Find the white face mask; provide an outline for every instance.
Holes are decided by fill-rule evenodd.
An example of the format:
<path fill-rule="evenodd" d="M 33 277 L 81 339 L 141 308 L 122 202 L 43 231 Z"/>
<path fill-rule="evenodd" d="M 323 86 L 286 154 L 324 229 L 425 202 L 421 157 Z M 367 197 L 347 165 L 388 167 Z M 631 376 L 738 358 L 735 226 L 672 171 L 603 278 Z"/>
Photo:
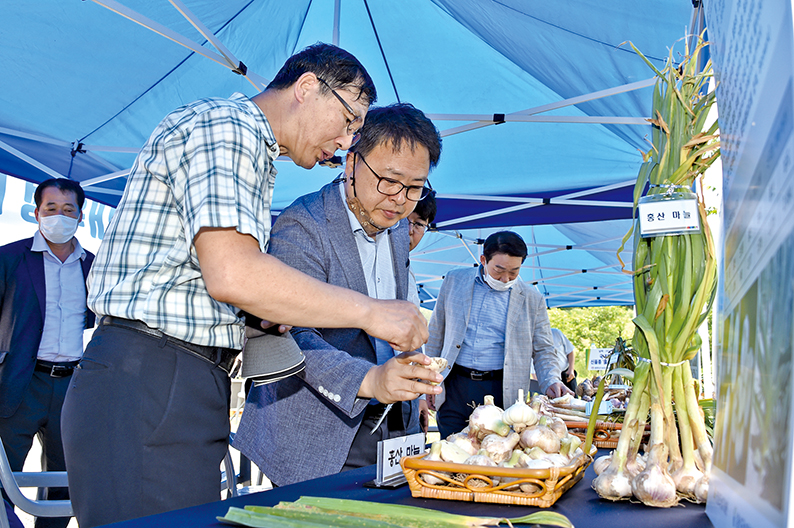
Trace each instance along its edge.
<path fill-rule="evenodd" d="M 52 243 L 59 244 L 69 242 L 76 232 L 78 225 L 78 219 L 62 215 L 53 215 L 51 216 L 39 216 L 39 222 L 40 230 L 45 239 Z"/>
<path fill-rule="evenodd" d="M 493 289 L 497 291 L 506 291 L 512 287 L 517 282 L 518 278 L 512 280 L 507 282 L 503 282 L 491 277 L 486 268 L 484 268 L 484 279 L 487 284 Z"/>

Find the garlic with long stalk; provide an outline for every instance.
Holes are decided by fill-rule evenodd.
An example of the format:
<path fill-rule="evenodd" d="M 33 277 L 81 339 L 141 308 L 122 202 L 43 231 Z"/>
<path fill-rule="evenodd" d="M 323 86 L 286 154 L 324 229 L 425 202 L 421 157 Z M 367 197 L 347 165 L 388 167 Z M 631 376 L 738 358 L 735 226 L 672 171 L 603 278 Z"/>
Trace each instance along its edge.
<path fill-rule="evenodd" d="M 519 442 L 519 435 L 515 432 L 511 432 L 505 437 L 495 434 L 488 435 L 481 441 L 481 450 L 485 452 L 488 457 L 492 459 L 495 463 L 499 464 L 507 460 L 512 454 L 513 450 Z"/>
<path fill-rule="evenodd" d="M 683 376 L 680 365 L 674 372 L 674 398 L 677 403 L 676 408 L 679 424 L 682 458 L 682 465 L 671 474 L 677 490 L 684 495 L 695 496 L 695 485 L 702 479 L 703 474 L 697 467 L 694 454 L 694 444 L 689 416 L 689 412 L 684 391 Z"/>
<path fill-rule="evenodd" d="M 665 441 L 665 424 L 662 400 L 659 390 L 663 384 L 651 381 L 649 385 L 651 397 L 651 428 L 650 449 L 645 469 L 632 479 L 631 488 L 634 496 L 648 506 L 661 507 L 670 507 L 679 503 L 675 483 L 667 471 L 668 457 L 668 450 Z"/>
<path fill-rule="evenodd" d="M 546 425 L 546 417 L 541 417 L 539 423 L 523 431 L 520 437 L 520 445 L 525 448 L 539 447 L 548 453 L 554 453 L 559 452 L 560 446 L 560 437 Z"/>
<path fill-rule="evenodd" d="M 515 403 L 505 410 L 502 419 L 507 424 L 512 426 L 513 430 L 518 434 L 528 427 L 537 423 L 538 419 L 538 415 L 525 401 L 523 389 L 518 389 L 518 397 Z"/>
<path fill-rule="evenodd" d="M 485 395 L 483 404 L 476 407 L 471 414 L 469 418 L 469 435 L 477 438 L 481 440 L 489 434 L 498 434 L 505 437 L 510 431 L 510 426 L 502 420 L 504 410 L 496 406 L 492 395 Z"/>
<path fill-rule="evenodd" d="M 640 410 L 642 398 L 637 397 L 631 399 L 627 408 L 622 429 L 616 449 L 613 451 L 609 466 L 605 469 L 593 480 L 591 485 L 600 497 L 614 501 L 632 497 L 631 476 L 626 470 L 627 457 L 633 434 L 639 423 L 637 412 Z M 645 390 L 649 377 L 649 363 L 641 362 L 635 367 L 634 378 L 634 391 L 640 393 Z"/>

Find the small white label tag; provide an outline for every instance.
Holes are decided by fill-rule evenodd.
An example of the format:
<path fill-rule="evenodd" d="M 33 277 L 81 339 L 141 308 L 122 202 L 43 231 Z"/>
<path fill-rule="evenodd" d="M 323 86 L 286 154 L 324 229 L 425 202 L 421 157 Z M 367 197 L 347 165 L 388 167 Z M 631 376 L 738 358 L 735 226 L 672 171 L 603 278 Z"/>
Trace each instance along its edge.
<path fill-rule="evenodd" d="M 608 360 L 614 348 L 598 348 L 592 347 L 589 354 L 588 369 L 591 370 L 606 370 L 608 366 Z"/>
<path fill-rule="evenodd" d="M 640 231 L 642 237 L 679 234 L 700 232 L 698 205 L 697 199 L 672 199 L 659 201 L 639 202 L 638 207 L 638 212 L 640 223 Z"/>
<path fill-rule="evenodd" d="M 613 406 L 611 402 L 602 400 L 598 409 L 598 415 L 607 415 L 613 413 Z M 588 416 L 591 415 L 594 402 L 591 401 L 586 403 L 585 412 Z"/>
<path fill-rule="evenodd" d="M 425 452 L 425 436 L 422 432 L 417 434 L 394 438 L 378 442 L 377 463 L 377 476 L 375 482 L 378 485 L 383 485 L 404 476 L 400 463 L 401 457 L 415 455 Z"/>

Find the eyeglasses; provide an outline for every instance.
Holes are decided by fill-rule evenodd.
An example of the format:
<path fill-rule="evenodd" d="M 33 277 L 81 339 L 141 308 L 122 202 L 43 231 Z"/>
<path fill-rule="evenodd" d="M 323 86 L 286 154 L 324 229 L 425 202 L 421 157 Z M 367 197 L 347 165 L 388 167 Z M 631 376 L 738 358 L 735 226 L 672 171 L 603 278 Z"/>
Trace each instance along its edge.
<path fill-rule="evenodd" d="M 357 144 L 361 137 L 360 129 L 355 131 L 352 130 L 353 125 L 357 122 L 361 121 L 361 117 L 356 114 L 350 106 L 326 81 L 319 77 L 317 77 L 318 81 L 325 85 L 344 107 L 353 117 L 353 119 L 347 119 L 348 123 L 346 129 L 346 133 L 353 137 L 350 148 Z"/>
<path fill-rule="evenodd" d="M 428 225 L 421 222 L 409 221 L 409 225 L 411 226 L 419 231 L 424 231 L 427 229 Z"/>
<path fill-rule="evenodd" d="M 406 199 L 416 202 L 420 201 L 432 191 L 432 186 L 427 182 L 428 187 L 422 186 L 407 186 L 396 180 L 391 179 L 379 176 L 368 164 L 362 154 L 358 153 L 364 163 L 377 179 L 377 190 L 382 194 L 389 196 L 394 196 L 399 194 L 404 189 L 406 189 Z"/>

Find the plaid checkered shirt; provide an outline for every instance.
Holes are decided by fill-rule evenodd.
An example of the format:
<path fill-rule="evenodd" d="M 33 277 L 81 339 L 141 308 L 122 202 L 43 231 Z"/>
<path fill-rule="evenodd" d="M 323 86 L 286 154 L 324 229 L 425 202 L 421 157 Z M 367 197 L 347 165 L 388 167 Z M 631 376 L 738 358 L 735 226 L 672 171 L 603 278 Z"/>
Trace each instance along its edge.
<path fill-rule="evenodd" d="M 202 227 L 223 228 L 235 227 L 238 232 L 251 235 L 257 240 L 261 251 L 265 252 L 271 227 L 270 209 L 276 172 L 273 162 L 279 154 L 279 148 L 266 117 L 244 94 L 236 93 L 229 99 L 203 99 L 177 109 L 164 118 L 140 152 L 131 170 L 124 193 L 97 254 L 89 278 L 88 306 L 99 316 L 106 315 L 141 321 L 171 336 L 194 344 L 241 349 L 244 325 L 234 306 L 216 301 L 208 294 L 192 240 Z"/>

